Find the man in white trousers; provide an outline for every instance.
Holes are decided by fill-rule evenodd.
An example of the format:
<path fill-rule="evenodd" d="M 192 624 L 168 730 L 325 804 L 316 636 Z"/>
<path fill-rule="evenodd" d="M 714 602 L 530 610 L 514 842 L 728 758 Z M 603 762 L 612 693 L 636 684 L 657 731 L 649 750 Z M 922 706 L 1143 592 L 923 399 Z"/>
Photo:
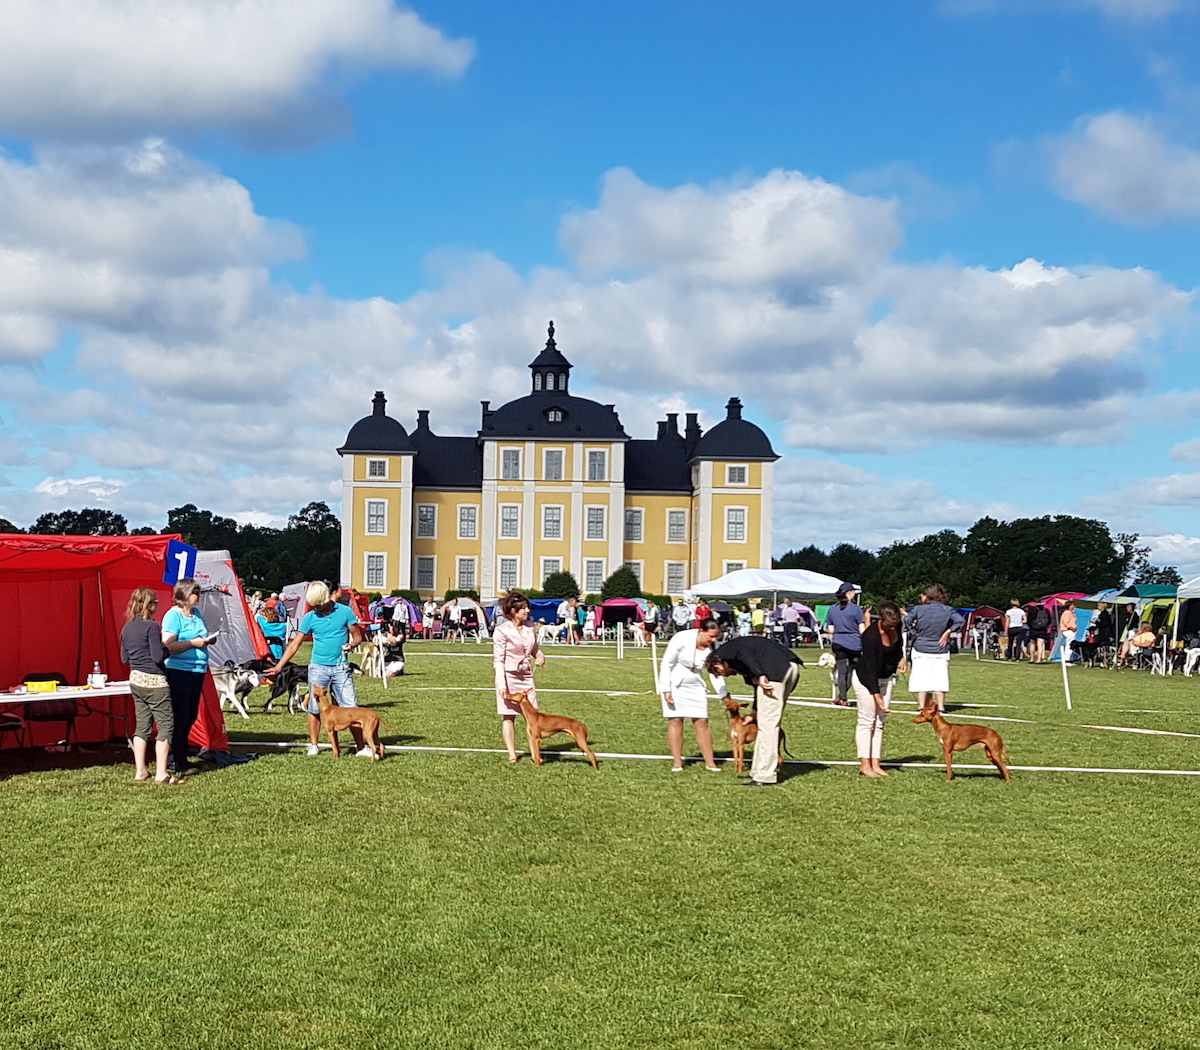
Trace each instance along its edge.
<path fill-rule="evenodd" d="M 779 732 L 787 698 L 797 685 L 799 668 L 803 665 L 801 659 L 783 645 L 764 637 L 751 635 L 736 638 L 715 649 L 707 659 L 706 666 L 710 674 L 718 676 L 717 691 L 722 698 L 729 694 L 723 679 L 734 673 L 740 674 L 755 691 L 754 718 L 760 728 L 754 747 L 749 780 L 745 786 L 753 787 L 772 786 L 776 784 L 779 753 Z"/>

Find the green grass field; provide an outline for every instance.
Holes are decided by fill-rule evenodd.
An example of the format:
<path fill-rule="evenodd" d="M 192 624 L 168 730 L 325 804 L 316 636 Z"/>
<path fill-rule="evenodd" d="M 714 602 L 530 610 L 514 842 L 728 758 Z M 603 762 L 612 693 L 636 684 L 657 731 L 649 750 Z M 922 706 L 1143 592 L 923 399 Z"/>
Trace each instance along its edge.
<path fill-rule="evenodd" d="M 775 790 L 743 791 L 730 769 L 710 775 L 698 762 L 676 777 L 666 761 L 602 758 L 599 774 L 574 755 L 510 768 L 500 753 L 403 751 L 381 763 L 265 747 L 258 762 L 196 775 L 176 790 L 133 783 L 131 764 L 14 773 L 0 782 L 4 853 L 0 868 L 0 1048 L 706 1047 L 1169 1048 L 1199 1046 L 1197 955 L 1200 777 L 1017 771 L 1007 786 L 991 770 L 964 770 L 948 785 L 940 768 L 907 768 L 874 782 L 847 766 L 792 765 Z M 1064 710 L 1059 669 L 955 658 L 952 701 L 999 705 L 959 713 L 1029 720 L 996 723 L 1014 764 L 1200 770 L 1199 739 L 1086 729 L 1089 724 L 1200 733 L 1200 680 L 1072 668 L 1074 712 Z M 359 679 L 360 699 L 402 729 L 385 742 L 426 747 L 500 748 L 488 646 L 410 645 L 410 674 L 390 687 Z M 585 719 L 597 751 L 665 755 L 665 733 L 644 650 L 617 663 L 611 650 L 555 650 L 539 677 L 542 707 Z M 792 706 L 786 720 L 792 753 L 811 760 L 853 760 L 853 710 Z M 932 731 L 903 710 L 888 723 L 884 758 L 925 761 L 941 756 Z M 303 717 L 262 713 L 259 690 L 252 719 L 227 718 L 234 741 L 301 741 Z M 828 696 L 828 674 L 809 663 L 797 693 Z"/>

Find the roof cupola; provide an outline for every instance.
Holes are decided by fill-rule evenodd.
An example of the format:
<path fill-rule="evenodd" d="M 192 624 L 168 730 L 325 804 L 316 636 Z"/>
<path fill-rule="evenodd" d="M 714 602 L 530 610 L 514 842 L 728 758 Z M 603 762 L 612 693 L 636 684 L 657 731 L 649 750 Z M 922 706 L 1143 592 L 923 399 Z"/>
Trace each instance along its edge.
<path fill-rule="evenodd" d="M 569 373 L 572 366 L 558 349 L 555 340 L 554 323 L 552 319 L 548 325 L 548 337 L 544 348 L 529 366 L 532 373 L 532 392 L 536 394 L 544 392 L 558 392 L 567 393 L 569 388 Z"/>

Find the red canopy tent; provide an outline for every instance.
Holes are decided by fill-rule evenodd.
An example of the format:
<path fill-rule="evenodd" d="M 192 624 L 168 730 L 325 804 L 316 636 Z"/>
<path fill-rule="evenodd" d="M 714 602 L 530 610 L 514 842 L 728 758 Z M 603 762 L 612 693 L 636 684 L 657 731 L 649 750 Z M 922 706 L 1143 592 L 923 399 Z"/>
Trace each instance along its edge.
<path fill-rule="evenodd" d="M 4 630 L 0 642 L 0 689 L 18 685 L 30 674 L 60 673 L 71 686 L 84 684 L 96 661 L 113 682 L 126 679 L 129 671 L 120 658 L 120 635 L 130 594 L 139 586 L 149 586 L 158 593 L 161 613 L 172 607 L 172 588 L 162 582 L 168 542 L 179 535 L 101 537 L 48 535 L 0 534 L 0 608 L 4 609 Z M 127 697 L 97 697 L 87 706 L 110 713 L 78 717 L 74 734 L 80 742 L 96 742 L 124 736 L 126 722 L 132 726 L 132 701 Z M 210 675 L 206 680 L 200 715 L 190 737 L 194 743 L 217 750 L 227 749 L 228 743 L 218 699 Z M 35 746 L 54 742 L 62 735 L 59 724 L 33 724 L 27 742 Z M 9 736 L 4 743 L 16 744 Z"/>

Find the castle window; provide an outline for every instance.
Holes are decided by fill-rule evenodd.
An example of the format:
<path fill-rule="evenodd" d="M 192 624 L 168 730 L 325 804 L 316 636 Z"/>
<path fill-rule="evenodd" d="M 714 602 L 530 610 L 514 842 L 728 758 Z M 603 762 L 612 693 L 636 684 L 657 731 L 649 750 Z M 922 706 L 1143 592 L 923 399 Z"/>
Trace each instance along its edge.
<path fill-rule="evenodd" d="M 684 591 L 686 579 L 685 572 L 685 562 L 667 562 L 666 567 L 666 592 L 671 595 L 678 595 Z"/>
<path fill-rule="evenodd" d="M 417 530 L 416 534 L 418 538 L 436 538 L 437 532 L 437 505 L 419 504 L 417 508 Z"/>
<path fill-rule="evenodd" d="M 624 567 L 632 571 L 641 587 L 643 569 L 643 561 L 624 561 Z"/>
<path fill-rule="evenodd" d="M 386 563 L 386 554 L 366 554 L 365 584 L 366 588 L 381 588 L 385 587 Z"/>
<path fill-rule="evenodd" d="M 560 449 L 551 449 L 544 452 L 544 481 L 563 481 L 563 470 L 564 452 Z"/>
<path fill-rule="evenodd" d="M 673 543 L 683 543 L 687 541 L 687 512 L 683 510 L 667 510 L 667 541 Z"/>
<path fill-rule="evenodd" d="M 554 423 L 562 422 L 563 418 L 563 412 L 558 409 L 552 409 L 548 411 L 547 416 L 549 422 Z"/>
<path fill-rule="evenodd" d="M 587 481 L 607 481 L 607 453 L 603 450 L 589 450 L 587 454 L 588 466 Z"/>
<path fill-rule="evenodd" d="M 372 535 L 386 535 L 386 500 L 367 500 L 366 505 L 366 533 Z"/>
<path fill-rule="evenodd" d="M 433 590 L 435 586 L 436 566 L 436 560 L 434 556 L 417 556 L 416 561 L 416 582 L 418 590 L 427 591 Z"/>
<path fill-rule="evenodd" d="M 584 586 L 587 593 L 596 593 L 600 592 L 604 582 L 604 569 L 605 563 L 603 559 L 586 559 L 585 564 L 585 582 Z"/>
<path fill-rule="evenodd" d="M 502 450 L 502 459 L 501 480 L 519 480 L 521 476 L 521 453 L 519 449 L 507 448 Z"/>
<path fill-rule="evenodd" d="M 457 589 L 462 590 L 468 590 L 472 591 L 476 589 L 476 559 L 472 557 L 458 557 L 457 562 Z"/>
<path fill-rule="evenodd" d="M 367 474 L 368 478 L 376 478 L 387 479 L 387 461 L 383 459 L 369 459 L 367 466 Z"/>
<path fill-rule="evenodd" d="M 540 373 L 535 373 L 534 378 L 534 390 L 539 392 L 542 388 L 542 377 Z"/>
<path fill-rule="evenodd" d="M 606 521 L 605 506 L 587 506 L 586 511 L 586 540 L 604 540 L 606 531 L 605 527 Z"/>
<path fill-rule="evenodd" d="M 518 558 L 499 558 L 499 586 L 501 591 L 507 591 L 515 589 L 518 583 Z"/>
<path fill-rule="evenodd" d="M 543 506 L 543 539 L 562 539 L 562 506 L 554 505 Z"/>
<path fill-rule="evenodd" d="M 501 505 L 501 523 L 500 534 L 501 538 L 518 539 L 520 534 L 519 521 L 519 515 L 520 509 L 519 505 Z"/>
<path fill-rule="evenodd" d="M 746 508 L 740 507 L 729 507 L 726 511 L 726 542 L 746 542 Z"/>
<path fill-rule="evenodd" d="M 459 505 L 459 539 L 477 539 L 477 507 L 473 505 Z"/>
<path fill-rule="evenodd" d="M 743 561 L 724 561 L 724 573 L 727 573 L 744 570 L 747 564 Z"/>
<path fill-rule="evenodd" d="M 558 558 L 541 558 L 542 570 L 542 574 L 543 588 L 547 577 L 562 572 L 562 559 Z"/>
<path fill-rule="evenodd" d="M 643 510 L 639 508 L 627 508 L 625 512 L 625 542 L 643 542 Z"/>
<path fill-rule="evenodd" d="M 727 485 L 747 485 L 747 469 L 746 465 L 727 465 Z"/>
<path fill-rule="evenodd" d="M 567 387 L 567 373 L 561 373 L 558 377 L 558 389 L 561 391 L 566 391 Z"/>

